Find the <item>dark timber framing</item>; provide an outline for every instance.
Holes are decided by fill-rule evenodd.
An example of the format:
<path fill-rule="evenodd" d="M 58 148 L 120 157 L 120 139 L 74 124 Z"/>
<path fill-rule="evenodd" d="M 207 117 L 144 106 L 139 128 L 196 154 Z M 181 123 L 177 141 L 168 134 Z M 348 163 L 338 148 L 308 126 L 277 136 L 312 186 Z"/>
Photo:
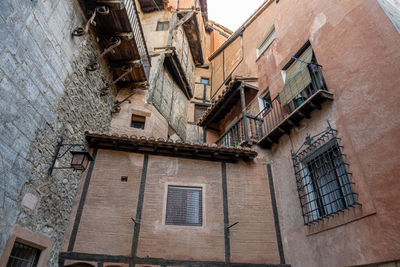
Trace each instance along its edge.
<path fill-rule="evenodd" d="M 166 141 L 162 139 L 149 138 L 141 137 L 140 138 L 136 137 L 111 136 L 107 135 L 86 133 L 86 138 L 91 147 L 99 148 L 103 149 L 123 151 L 137 153 L 147 153 L 153 155 L 158 155 L 172 157 L 177 157 L 201 160 L 235 163 L 241 160 L 248 161 L 252 160 L 258 155 L 254 150 L 249 149 L 225 147 L 209 146 L 205 144 L 198 144 L 186 143 L 179 141 L 174 142 L 170 140 Z"/>
<path fill-rule="evenodd" d="M 223 203 L 224 224 L 224 229 L 225 249 L 225 263 L 229 264 L 230 262 L 231 255 L 230 248 L 230 242 L 229 221 L 228 205 L 227 186 L 226 166 L 225 162 L 221 162 L 221 169 L 222 183 Z"/>
<path fill-rule="evenodd" d="M 138 199 L 136 215 L 136 221 L 134 224 L 134 232 L 132 241 L 131 256 L 136 258 L 137 254 L 137 250 L 140 231 L 141 218 L 143 207 L 145 188 L 147 174 L 148 160 L 148 154 L 144 154 L 144 158 L 142 171 L 141 180 Z M 133 262 L 130 266 L 131 267 L 136 265 Z"/>
<path fill-rule="evenodd" d="M 269 183 L 270 192 L 272 207 L 273 211 L 274 219 L 276 234 L 278 249 L 280 258 L 280 262 L 281 264 L 285 264 L 284 250 L 283 249 L 281 234 L 279 222 L 278 212 L 277 207 L 275 194 L 274 187 L 272 171 L 271 166 L 270 164 L 267 164 L 268 179 Z"/>
<path fill-rule="evenodd" d="M 89 186 L 94 167 L 94 166 L 96 159 L 98 150 L 95 148 L 92 154 L 93 161 L 90 162 L 90 164 L 86 177 L 83 188 L 81 197 L 79 203 L 71 235 L 69 242 L 68 249 L 69 252 L 73 251 L 74 246 L 76 239 L 77 234 L 84 206 L 86 199 Z"/>
<path fill-rule="evenodd" d="M 171 266 L 202 266 L 206 267 L 215 266 L 230 266 L 263 267 L 290 267 L 290 265 L 284 264 L 262 264 L 240 263 L 229 263 L 214 261 L 205 261 L 183 260 L 178 260 L 158 258 L 148 257 L 144 258 L 136 257 L 130 257 L 119 255 L 120 256 L 115 255 L 93 254 L 74 252 L 60 252 L 59 257 L 59 267 L 63 267 L 65 259 L 66 260 L 87 261 L 94 262 L 121 263 L 130 264 L 146 264 L 150 265 Z"/>

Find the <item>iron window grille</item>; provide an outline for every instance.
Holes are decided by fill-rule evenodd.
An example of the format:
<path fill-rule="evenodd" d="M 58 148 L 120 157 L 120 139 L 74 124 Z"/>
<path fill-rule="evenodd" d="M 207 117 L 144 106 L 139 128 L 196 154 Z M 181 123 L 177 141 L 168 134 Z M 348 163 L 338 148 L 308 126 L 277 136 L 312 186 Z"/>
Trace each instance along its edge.
<path fill-rule="evenodd" d="M 7 267 L 22 266 L 30 267 L 34 267 L 38 266 L 38 262 L 40 257 L 41 252 L 40 250 L 26 245 L 18 242 L 15 242 L 10 255 L 7 263 Z"/>
<path fill-rule="evenodd" d="M 184 187 L 168 186 L 167 204 L 166 215 L 166 224 L 169 225 L 197 226 L 202 226 L 202 189 L 198 188 Z"/>
<path fill-rule="evenodd" d="M 299 149 L 296 153 L 292 152 L 292 157 L 296 180 L 299 198 L 305 225 L 309 225 L 325 218 L 331 216 L 348 208 L 360 205 L 357 201 L 358 194 L 352 191 L 352 183 L 350 179 L 351 174 L 346 169 L 347 164 L 343 160 L 342 146 L 339 144 L 340 138 L 336 137 L 336 130 L 332 129 L 328 120 L 328 126 L 326 130 L 312 137 L 307 136 L 305 143 Z"/>

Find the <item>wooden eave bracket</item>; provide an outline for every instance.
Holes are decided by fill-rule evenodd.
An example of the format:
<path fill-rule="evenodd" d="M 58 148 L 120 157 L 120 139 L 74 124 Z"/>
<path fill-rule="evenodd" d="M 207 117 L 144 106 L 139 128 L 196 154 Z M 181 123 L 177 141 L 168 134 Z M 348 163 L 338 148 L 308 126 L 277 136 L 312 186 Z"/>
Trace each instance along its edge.
<path fill-rule="evenodd" d="M 169 58 L 168 59 L 172 66 L 172 70 L 168 70 L 173 72 L 177 77 L 176 78 L 180 80 L 178 81 L 177 81 L 184 93 L 188 100 L 192 98 L 193 96 L 192 91 L 189 84 L 181 65 L 174 51 L 173 53 L 167 54 L 165 55 Z"/>
<path fill-rule="evenodd" d="M 197 11 L 190 11 L 192 12 L 188 12 L 183 18 L 179 20 L 175 26 L 175 30 L 176 29 L 182 25 L 190 19 L 193 15 L 197 14 Z"/>

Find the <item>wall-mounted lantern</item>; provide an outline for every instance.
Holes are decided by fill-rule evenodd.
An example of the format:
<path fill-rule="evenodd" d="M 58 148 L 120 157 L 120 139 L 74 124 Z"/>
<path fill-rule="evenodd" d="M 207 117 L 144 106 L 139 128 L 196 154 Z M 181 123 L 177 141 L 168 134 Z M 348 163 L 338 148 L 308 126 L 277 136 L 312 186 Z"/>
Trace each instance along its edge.
<path fill-rule="evenodd" d="M 89 161 L 93 161 L 93 159 L 90 154 L 86 149 L 84 144 L 63 144 L 63 138 L 62 136 L 59 142 L 58 142 L 51 166 L 49 170 L 49 175 L 52 175 L 53 170 L 56 169 L 65 169 L 72 168 L 76 170 L 80 170 L 83 171 L 87 168 Z M 72 154 L 72 158 L 71 163 L 69 167 L 54 167 L 57 160 L 62 158 L 67 154 L 65 153 L 69 152 Z M 80 149 L 79 150 L 71 151 L 69 150 L 74 147 L 79 147 Z M 62 153 L 60 153 L 61 148 L 65 146 L 66 147 L 67 147 L 65 151 Z"/>

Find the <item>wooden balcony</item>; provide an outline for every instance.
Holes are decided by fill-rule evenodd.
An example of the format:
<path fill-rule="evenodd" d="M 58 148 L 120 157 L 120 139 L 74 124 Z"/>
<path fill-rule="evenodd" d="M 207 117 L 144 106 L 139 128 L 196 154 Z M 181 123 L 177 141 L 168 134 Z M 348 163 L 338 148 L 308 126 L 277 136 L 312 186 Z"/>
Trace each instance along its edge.
<path fill-rule="evenodd" d="M 145 13 L 162 10 L 167 7 L 169 1 L 167 0 L 138 0 L 139 3 L 141 7 L 141 10 Z"/>
<path fill-rule="evenodd" d="M 141 88 L 145 87 L 149 77 L 151 64 L 141 24 L 135 2 L 134 0 L 122 0 L 118 1 L 104 0 L 79 0 L 80 4 L 88 16 L 89 23 L 93 17 L 93 28 L 99 40 L 100 45 L 103 49 L 103 53 L 96 58 L 88 67 L 88 70 L 96 70 L 100 57 L 104 57 L 108 62 L 114 77 L 114 84 L 120 87 Z M 83 35 L 85 32 L 81 34 L 75 30 L 73 35 Z"/>
<path fill-rule="evenodd" d="M 273 101 L 270 107 L 269 107 L 256 116 L 257 122 L 259 123 L 258 130 L 261 137 L 257 143 L 259 146 L 266 148 L 271 148 L 274 143 L 279 144 L 279 138 L 285 134 L 289 134 L 292 128 L 300 125 L 300 121 L 304 118 L 310 118 L 310 113 L 316 109 L 321 109 L 321 104 L 328 100 L 333 100 L 333 94 L 325 90 L 319 90 L 308 98 L 299 100 L 297 103 L 291 103 L 292 106 L 281 107 L 278 101 Z"/>
<path fill-rule="evenodd" d="M 258 142 L 261 137 L 260 126 L 260 121 L 256 118 L 250 114 L 246 114 L 241 117 L 229 127 L 222 136 L 218 138 L 215 144 L 224 146 L 228 147 L 245 146 L 249 146 L 253 144 Z"/>
<path fill-rule="evenodd" d="M 178 17 L 182 23 L 182 26 L 185 32 L 185 34 L 189 43 L 190 50 L 195 64 L 197 66 L 203 65 L 204 63 L 201 40 L 199 22 L 198 24 L 197 13 L 199 11 L 193 10 L 184 10 L 182 11 L 178 11 Z"/>
<path fill-rule="evenodd" d="M 316 109 L 321 109 L 321 105 L 328 100 L 333 100 L 333 94 L 327 90 L 322 74 L 322 68 L 310 74 L 311 78 L 310 84 L 303 81 L 299 82 L 306 87 L 294 87 L 286 86 L 276 98 L 271 101 L 266 108 L 257 115 L 251 115 L 244 111 L 241 118 L 230 127 L 225 132 L 216 142 L 216 144 L 228 146 L 249 145 L 256 143 L 260 146 L 266 148 L 271 148 L 273 144 L 278 144 L 280 137 L 285 134 L 289 134 L 292 128 L 300 125 L 300 121 L 305 118 L 310 118 L 310 113 Z"/>

